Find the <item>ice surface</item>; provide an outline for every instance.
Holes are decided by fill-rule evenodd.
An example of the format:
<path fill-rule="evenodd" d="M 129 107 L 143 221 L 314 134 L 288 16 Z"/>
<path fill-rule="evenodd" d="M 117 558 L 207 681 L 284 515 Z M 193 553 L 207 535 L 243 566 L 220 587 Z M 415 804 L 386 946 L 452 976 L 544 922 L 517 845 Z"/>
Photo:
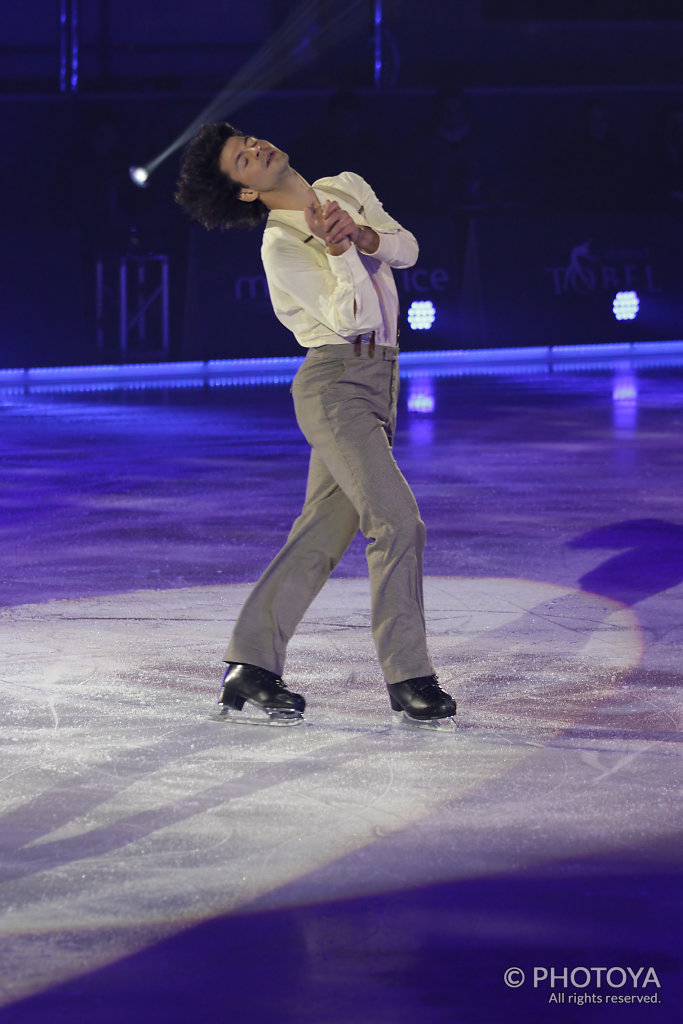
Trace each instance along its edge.
<path fill-rule="evenodd" d="M 672 834 L 680 795 L 673 778 L 679 751 L 668 742 L 680 724 L 679 694 L 658 680 L 654 689 L 642 664 L 643 635 L 634 611 L 603 597 L 528 580 L 428 578 L 425 595 L 433 650 L 443 684 L 457 695 L 461 707 L 456 734 L 434 737 L 421 730 L 396 732 L 370 640 L 367 581 L 333 579 L 319 596 L 291 646 L 286 679 L 309 700 L 305 724 L 294 731 L 220 725 L 212 720 L 220 679 L 216 655 L 247 591 L 246 585 L 149 591 L 8 608 L 2 621 L 3 681 L 3 962 L 12 966 L 4 993 L 11 998 L 118 957 L 188 924 L 260 901 L 258 906 L 356 896 L 578 857 Z M 364 849 L 373 870 L 348 870 L 345 859 Z M 409 834 L 417 848 L 430 848 L 428 858 L 404 856 Z M 326 881 L 319 889 L 310 877 L 323 868 Z M 63 936 L 82 936 L 75 953 Z"/>

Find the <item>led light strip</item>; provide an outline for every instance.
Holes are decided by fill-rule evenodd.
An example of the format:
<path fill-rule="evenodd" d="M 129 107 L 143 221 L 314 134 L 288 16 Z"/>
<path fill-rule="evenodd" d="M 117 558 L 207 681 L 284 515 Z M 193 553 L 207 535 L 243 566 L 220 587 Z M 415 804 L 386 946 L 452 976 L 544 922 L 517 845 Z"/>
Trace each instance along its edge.
<path fill-rule="evenodd" d="M 1 369 L 0 374 L 0 392 L 17 394 L 29 390 L 78 390 L 147 387 L 196 387 L 206 383 L 212 386 L 221 386 L 289 383 L 304 359 L 299 356 L 178 362 Z M 414 351 L 401 353 L 401 376 L 406 377 L 427 373 L 437 376 L 481 375 L 498 372 L 537 373 L 548 366 L 563 370 L 609 369 L 614 363 L 626 358 L 640 365 L 683 365 L 683 341 L 668 341 L 474 350 Z"/>

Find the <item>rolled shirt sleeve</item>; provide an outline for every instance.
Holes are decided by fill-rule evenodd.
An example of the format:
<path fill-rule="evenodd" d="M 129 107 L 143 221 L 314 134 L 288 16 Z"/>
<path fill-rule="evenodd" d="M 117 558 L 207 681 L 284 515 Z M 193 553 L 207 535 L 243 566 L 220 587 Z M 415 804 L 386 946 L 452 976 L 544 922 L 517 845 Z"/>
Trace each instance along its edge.
<path fill-rule="evenodd" d="M 416 263 L 419 252 L 418 244 L 412 233 L 399 226 L 396 231 L 382 231 L 374 228 L 380 239 L 379 247 L 372 255 L 386 263 L 390 266 L 398 269 L 411 267 Z"/>
<path fill-rule="evenodd" d="M 380 243 L 378 249 L 371 255 L 397 269 L 411 267 L 416 263 L 419 253 L 419 247 L 415 236 L 387 213 L 369 184 L 360 176 L 351 172 L 345 172 L 339 179 L 347 178 L 349 188 L 359 195 L 363 210 L 356 218 L 357 222 L 374 230 L 379 237 Z"/>

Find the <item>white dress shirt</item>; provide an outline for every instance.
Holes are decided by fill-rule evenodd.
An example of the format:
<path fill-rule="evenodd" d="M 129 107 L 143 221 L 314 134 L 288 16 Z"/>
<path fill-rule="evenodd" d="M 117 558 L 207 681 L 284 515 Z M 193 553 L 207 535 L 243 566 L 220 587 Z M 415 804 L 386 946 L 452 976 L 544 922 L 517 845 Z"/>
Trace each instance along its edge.
<path fill-rule="evenodd" d="M 415 237 L 387 214 L 367 182 L 354 172 L 344 172 L 339 175 L 320 179 L 312 186 L 322 205 L 329 199 L 337 201 L 359 225 L 371 227 L 379 237 L 379 248 L 372 254 L 361 253 L 354 244 L 342 255 L 334 256 L 327 254 L 324 242 L 316 236 L 305 243 L 310 234 L 303 211 L 277 210 L 269 213 L 261 250 L 270 296 L 276 316 L 295 336 L 300 345 L 306 348 L 330 344 L 346 344 L 375 331 L 375 344 L 396 346 L 399 305 L 392 269 L 411 267 L 417 261 L 418 247 Z M 356 206 L 338 195 L 326 192 L 326 188 L 339 190 L 356 200 Z"/>

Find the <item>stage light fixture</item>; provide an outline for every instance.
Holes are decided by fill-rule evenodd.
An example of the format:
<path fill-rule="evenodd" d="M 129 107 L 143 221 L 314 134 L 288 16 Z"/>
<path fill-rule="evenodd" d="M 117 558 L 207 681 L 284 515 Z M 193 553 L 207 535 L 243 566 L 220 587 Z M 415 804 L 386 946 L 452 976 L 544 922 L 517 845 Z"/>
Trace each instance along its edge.
<path fill-rule="evenodd" d="M 129 175 L 134 184 L 141 188 L 147 187 L 149 178 L 149 173 L 145 167 L 137 166 L 133 166 L 129 168 Z"/>
<path fill-rule="evenodd" d="M 635 319 L 638 313 L 640 304 L 638 296 L 635 291 L 621 291 L 616 293 L 612 307 L 614 316 L 618 321 Z"/>
<path fill-rule="evenodd" d="M 436 311 L 433 303 L 429 300 L 414 300 L 411 304 L 407 313 L 408 323 L 412 330 L 430 330 L 436 318 Z"/>

